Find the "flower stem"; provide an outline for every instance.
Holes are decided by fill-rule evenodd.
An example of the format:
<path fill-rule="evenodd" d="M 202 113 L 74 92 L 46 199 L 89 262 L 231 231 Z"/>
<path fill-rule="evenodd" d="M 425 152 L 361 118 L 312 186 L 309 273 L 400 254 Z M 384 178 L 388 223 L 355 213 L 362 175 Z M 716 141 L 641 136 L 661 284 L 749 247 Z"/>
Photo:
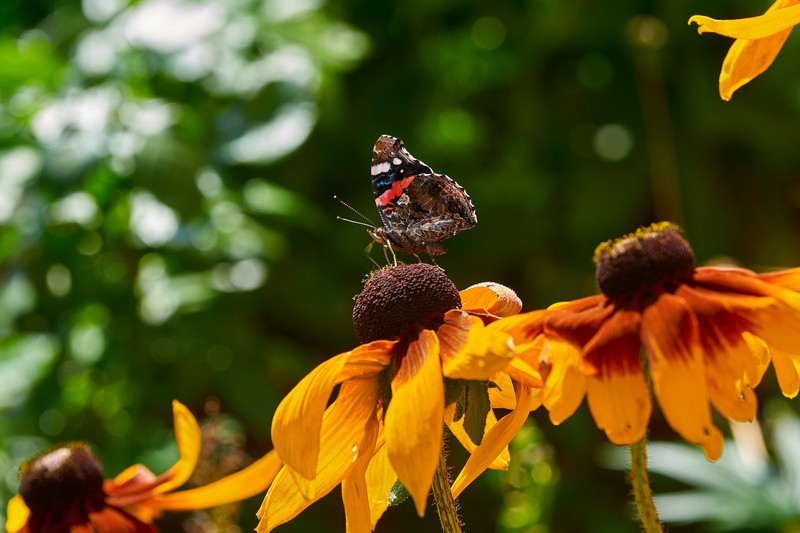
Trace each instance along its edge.
<path fill-rule="evenodd" d="M 446 456 L 443 443 L 442 451 L 440 454 L 439 464 L 434 477 L 432 488 L 436 507 L 443 533 L 461 533 L 462 531 L 454 499 L 450 490 L 450 482 L 447 470 L 446 460 Z"/>
<path fill-rule="evenodd" d="M 640 440 L 630 445 L 631 461 L 631 480 L 635 500 L 642 524 L 643 528 L 646 533 L 662 533 L 663 529 L 656 510 L 652 495 L 647 468 L 647 460 L 646 435 Z"/>

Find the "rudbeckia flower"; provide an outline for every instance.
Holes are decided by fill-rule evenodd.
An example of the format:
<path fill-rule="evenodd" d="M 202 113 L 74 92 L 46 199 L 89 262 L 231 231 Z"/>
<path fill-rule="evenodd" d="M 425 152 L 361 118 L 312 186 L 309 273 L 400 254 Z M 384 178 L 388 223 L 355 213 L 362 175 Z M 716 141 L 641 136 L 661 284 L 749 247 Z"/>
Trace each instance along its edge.
<path fill-rule="evenodd" d="M 749 18 L 730 20 L 717 20 L 704 16 L 695 15 L 688 20 L 698 24 L 698 33 L 712 32 L 736 39 L 725 57 L 719 79 L 719 89 L 722 99 L 729 101 L 735 91 L 765 71 L 773 62 L 792 30 L 800 21 L 800 0 L 777 0 L 763 15 Z"/>
<path fill-rule="evenodd" d="M 104 480 L 102 466 L 87 444 L 75 443 L 59 447 L 24 463 L 21 468 L 19 494 L 8 502 L 6 529 L 7 533 L 76 533 L 107 532 L 152 533 L 158 531 L 152 521 L 166 511 L 179 511 L 208 508 L 245 499 L 264 491 L 280 468 L 280 462 L 274 451 L 242 470 L 203 487 L 177 492 L 172 492 L 187 481 L 194 470 L 199 458 L 201 433 L 196 420 L 185 406 L 174 400 L 173 407 L 175 432 L 180 458 L 170 469 L 158 476 L 142 465 L 131 466 L 114 478 Z"/>
<path fill-rule="evenodd" d="M 616 444 L 632 444 L 643 438 L 652 412 L 650 387 L 668 424 L 689 442 L 701 445 L 708 459 L 715 460 L 722 454 L 722 433 L 713 425 L 709 401 L 720 414 L 734 421 L 753 421 L 758 403 L 753 390 L 759 383 L 771 359 L 784 395 L 791 397 L 798 393 L 800 336 L 800 268 L 761 275 L 739 268 L 694 267 L 694 252 L 674 224 L 658 223 L 612 242 L 601 244 L 595 252 L 596 275 L 601 294 L 552 306 L 549 310 L 511 317 L 508 327 L 518 340 L 539 340 L 540 371 L 545 381 L 542 391 L 542 401 L 556 425 L 571 416 L 585 396 L 597 426 Z"/>
<path fill-rule="evenodd" d="M 407 489 L 419 515 L 423 516 L 434 476 L 441 459 L 444 421 L 472 454 L 451 489 L 455 497 L 487 467 L 506 468 L 508 463 L 507 445 L 536 405 L 531 390 L 542 382 L 528 362 L 515 358 L 515 347 L 509 335 L 496 325 L 498 317 L 518 313 L 522 304 L 510 289 L 489 283 L 460 292 L 439 267 L 421 263 L 384 269 L 369 276 L 353 307 L 354 326 L 361 345 L 324 362 L 309 373 L 281 402 L 272 421 L 273 444 L 284 465 L 268 492 L 259 513 L 258 531 L 265 532 L 289 520 L 341 483 L 348 532 L 370 532 L 387 507 L 389 494 L 397 480 Z M 509 408 L 513 411 L 497 421 L 490 406 Z M 327 406 L 335 386 L 340 386 L 334 402 Z"/>

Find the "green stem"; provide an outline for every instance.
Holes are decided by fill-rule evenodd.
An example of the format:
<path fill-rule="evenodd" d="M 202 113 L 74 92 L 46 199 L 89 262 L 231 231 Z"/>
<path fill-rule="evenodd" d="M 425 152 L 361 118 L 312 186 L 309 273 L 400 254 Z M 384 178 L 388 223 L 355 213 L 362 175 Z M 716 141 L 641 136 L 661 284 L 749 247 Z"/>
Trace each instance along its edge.
<path fill-rule="evenodd" d="M 446 456 L 443 443 L 442 451 L 440 454 L 439 464 L 437 468 L 432 487 L 436 507 L 443 533 L 461 533 L 462 531 L 454 499 L 450 490 L 450 484 L 446 462 Z"/>
<path fill-rule="evenodd" d="M 639 441 L 630 445 L 631 461 L 631 481 L 636 504 L 645 533 L 662 533 L 663 529 L 656 510 L 650 485 L 647 467 L 646 435 Z"/>

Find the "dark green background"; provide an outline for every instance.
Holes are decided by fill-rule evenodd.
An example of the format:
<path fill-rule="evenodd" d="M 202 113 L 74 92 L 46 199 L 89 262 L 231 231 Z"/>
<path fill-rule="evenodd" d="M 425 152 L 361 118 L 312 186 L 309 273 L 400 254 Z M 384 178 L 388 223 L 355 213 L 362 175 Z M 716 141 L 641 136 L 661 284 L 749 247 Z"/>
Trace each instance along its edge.
<path fill-rule="evenodd" d="M 0 502 L 15 493 L 19 460 L 53 443 L 82 439 L 93 444 L 110 477 L 138 460 L 159 473 L 175 460 L 169 401 L 179 399 L 202 419 L 209 399 L 217 399 L 225 417 L 208 439 L 219 444 L 206 468 L 218 473 L 243 448 L 252 458 L 269 450 L 269 422 L 280 399 L 316 364 L 357 344 L 351 322 L 352 299 L 373 265 L 363 251 L 370 240 L 363 228 L 335 221 L 353 215 L 331 198 L 336 194 L 376 221 L 369 174 L 371 147 L 381 133 L 401 137 L 414 155 L 467 188 L 477 209 L 479 226 L 446 242 L 451 252 L 437 260 L 460 288 L 489 279 L 515 288 L 528 310 L 595 293 L 591 256 L 596 244 L 661 219 L 682 224 L 701 264 L 721 259 L 759 270 L 800 264 L 799 46 L 792 36 L 772 68 L 725 103 L 718 97 L 717 76 L 730 39 L 697 33 L 685 23 L 693 13 L 728 19 L 754 15 L 769 7 L 765 2 L 510 1 L 304 2 L 305 10 L 281 19 L 280 9 L 301 3 L 236 0 L 171 5 L 216 9 L 202 24 L 221 25 L 181 44 L 174 40 L 203 27 L 184 13 L 167 22 L 152 12 L 153 2 L 5 0 L 0 7 L 0 272 L 0 380 L 8 392 L 0 400 Z M 461 510 L 469 531 L 639 531 L 630 515 L 624 474 L 598 467 L 598 450 L 606 442 L 584 405 L 574 417 L 555 429 L 541 410 L 532 415 L 513 475 L 487 475 L 464 493 Z M 342 505 L 335 491 L 281 531 L 344 530 Z M 438 530 L 433 508 L 421 523 L 407 504 L 384 515 L 378 531 Z M 162 238 L 137 235 L 131 224 L 137 205 L 177 223 Z M 289 128 L 275 136 L 229 144 L 258 126 L 282 123 Z M 187 75 L 174 62 L 191 45 L 204 67 Z M 258 497 L 243 507 L 239 523 L 244 531 L 254 528 Z M 658 412 L 653 414 L 653 438 L 675 439 Z M 758 394 L 763 399 L 780 397 L 770 370 Z M 165 531 L 179 531 L 187 515 L 160 521 Z M 191 517 L 212 531 L 228 518 Z M 275 148 L 294 131 L 297 147 Z M 144 25 L 131 22 L 147 8 L 151 14 Z M 78 203 L 62 217 L 64 197 Z M 167 42 L 146 39 L 159 28 Z M 656 478 L 656 492 L 675 486 Z"/>

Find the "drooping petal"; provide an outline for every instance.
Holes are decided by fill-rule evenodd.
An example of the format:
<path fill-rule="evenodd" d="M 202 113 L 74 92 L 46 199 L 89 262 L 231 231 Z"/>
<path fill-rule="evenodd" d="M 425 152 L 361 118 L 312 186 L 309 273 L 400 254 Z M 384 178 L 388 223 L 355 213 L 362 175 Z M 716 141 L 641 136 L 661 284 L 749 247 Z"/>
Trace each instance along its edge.
<path fill-rule="evenodd" d="M 745 39 L 750 40 L 761 39 L 791 28 L 800 22 L 800 6 L 796 6 L 798 0 L 777 0 L 763 15 L 747 18 L 727 20 L 717 20 L 709 17 L 696 15 L 689 18 L 689 24 L 698 23 L 698 33 L 711 32 L 738 39 Z"/>
<path fill-rule="evenodd" d="M 273 418 L 271 432 L 274 448 L 285 465 L 307 479 L 313 479 L 316 474 L 320 443 L 320 430 L 325 410 L 333 388 L 346 361 L 346 353 L 336 356 L 320 364 L 301 380 L 280 403 Z"/>
<path fill-rule="evenodd" d="M 370 526 L 374 530 L 378 521 L 388 507 L 388 498 L 391 490 L 397 480 L 397 475 L 391 465 L 388 455 L 388 449 L 385 445 L 385 438 L 382 425 L 381 425 L 373 457 L 368 466 L 365 474 L 370 510 Z"/>
<path fill-rule="evenodd" d="M 641 330 L 641 337 L 649 353 L 650 372 L 656 397 L 667 421 L 680 435 L 688 441 L 702 446 L 709 461 L 718 459 L 722 449 L 722 434 L 712 423 L 706 384 L 706 375 L 699 343 L 697 320 L 683 299 L 668 293 L 662 293 L 657 301 L 644 311 Z"/>
<path fill-rule="evenodd" d="M 30 512 L 24 501 L 20 495 L 16 495 L 8 501 L 6 512 L 7 516 L 6 524 L 5 525 L 7 533 L 17 533 L 24 528 L 27 522 Z"/>
<path fill-rule="evenodd" d="M 534 338 L 532 342 L 528 342 L 521 344 L 516 344 L 514 357 L 505 370 L 516 382 L 523 383 L 530 387 L 539 388 L 543 387 L 543 380 L 539 370 L 543 352 L 546 347 L 546 342 L 545 335 L 540 335 Z M 500 322 L 496 322 L 488 326 L 490 329 Z"/>
<path fill-rule="evenodd" d="M 209 508 L 242 500 L 263 493 L 268 488 L 279 471 L 282 465 L 276 452 L 272 450 L 249 466 L 237 472 L 202 487 L 158 496 L 147 502 L 148 506 L 154 507 L 162 511 L 177 511 Z"/>
<path fill-rule="evenodd" d="M 543 332 L 546 310 L 539 310 L 507 317 L 489 324 L 490 328 L 510 334 L 517 346 L 531 342 Z"/>
<path fill-rule="evenodd" d="M 542 365 L 547 368 L 545 382 L 541 393 L 542 403 L 549 413 L 549 418 L 554 425 L 558 425 L 570 417 L 580 405 L 587 391 L 587 378 L 583 371 L 583 361 L 580 351 L 571 344 L 561 340 L 551 338 L 546 341 L 546 348 Z"/>
<path fill-rule="evenodd" d="M 200 429 L 196 420 L 189 410 L 177 400 L 173 400 L 174 431 L 180 457 L 178 461 L 168 470 L 158 477 L 158 486 L 152 491 L 156 494 L 161 494 L 172 490 L 184 484 L 191 476 L 196 466 L 200 455 L 201 435 Z"/>
<path fill-rule="evenodd" d="M 460 292 L 462 303 L 462 309 L 466 311 L 472 311 L 485 312 L 497 316 L 504 317 L 518 314 L 522 308 L 522 302 L 513 290 L 503 285 L 492 282 L 485 282 L 471 286 Z"/>
<path fill-rule="evenodd" d="M 491 380 L 495 386 L 489 387 L 488 391 L 490 400 L 490 404 L 492 408 L 498 408 L 512 410 L 516 407 L 517 400 L 516 395 L 511 377 L 506 372 L 500 371 Z"/>
<path fill-rule="evenodd" d="M 411 343 L 392 383 L 392 399 L 385 416 L 385 435 L 388 455 L 401 483 L 405 486 L 414 501 L 419 516 L 424 516 L 427 498 L 438 463 L 442 445 L 444 400 L 444 389 L 439 354 L 439 341 L 431 330 L 423 330 L 416 341 Z"/>
<path fill-rule="evenodd" d="M 349 473 L 342 482 L 342 496 L 346 518 L 346 532 L 351 533 L 368 533 L 372 532 L 371 519 L 371 513 L 367 482 L 365 474 L 373 456 L 377 438 L 379 424 L 377 418 L 371 418 L 364 433 L 369 435 L 366 440 L 371 449 L 365 449 L 358 458 Z"/>
<path fill-rule="evenodd" d="M 514 357 L 514 343 L 508 334 L 484 326 L 483 321 L 463 311 L 453 310 L 444 314 L 444 323 L 437 330 L 437 334 L 443 374 L 451 379 L 488 380 L 498 371 L 503 369 Z"/>
<path fill-rule="evenodd" d="M 463 426 L 466 417 L 462 417 L 458 422 L 453 420 L 456 405 L 453 404 L 445 408 L 444 420 L 450 431 L 469 453 L 473 453 L 477 447 L 472 441 Z M 501 451 L 501 452 L 491 463 L 488 468 L 499 470 L 507 470 L 509 465 L 510 457 L 507 447 Z M 484 434 L 484 438 L 495 424 L 497 423 L 497 419 L 493 411 L 490 410 L 487 415 Z"/>
<path fill-rule="evenodd" d="M 780 388 L 784 396 L 788 398 L 794 398 L 800 390 L 800 359 L 788 355 L 778 350 L 772 349 L 771 354 L 772 362 Z"/>
<path fill-rule="evenodd" d="M 738 39 L 732 44 L 723 62 L 719 78 L 719 92 L 722 99 L 726 101 L 730 100 L 734 92 L 767 70 L 774 61 L 793 29 L 789 28 L 764 38 L 752 40 Z"/>
<path fill-rule="evenodd" d="M 375 418 L 378 385 L 376 377 L 372 379 L 355 379 L 343 383 L 336 401 L 325 411 L 321 428 L 320 450 L 317 471 L 312 481 L 294 474 L 288 466 L 284 466 L 274 480 L 259 511 L 260 521 L 256 531 L 267 531 L 294 518 L 307 507 L 325 495 L 342 482 L 360 456 L 374 449 L 374 432 L 368 431 L 370 422 Z"/>
<path fill-rule="evenodd" d="M 641 346 L 639 338 L 640 315 L 636 310 L 616 309 L 615 313 L 609 317 L 584 349 L 584 371 L 590 374 L 588 378 L 587 399 L 590 410 L 599 428 L 604 430 L 609 440 L 616 444 L 630 444 L 641 439 L 645 432 L 652 408 L 649 391 L 641 367 L 639 358 Z"/>
<path fill-rule="evenodd" d="M 504 450 L 523 425 L 531 409 L 531 389 L 524 385 L 516 385 L 517 408 L 497 422 L 484 436 L 483 442 L 473 451 L 464 467 L 450 489 L 455 499 L 463 490 L 495 461 L 499 453 Z"/>

